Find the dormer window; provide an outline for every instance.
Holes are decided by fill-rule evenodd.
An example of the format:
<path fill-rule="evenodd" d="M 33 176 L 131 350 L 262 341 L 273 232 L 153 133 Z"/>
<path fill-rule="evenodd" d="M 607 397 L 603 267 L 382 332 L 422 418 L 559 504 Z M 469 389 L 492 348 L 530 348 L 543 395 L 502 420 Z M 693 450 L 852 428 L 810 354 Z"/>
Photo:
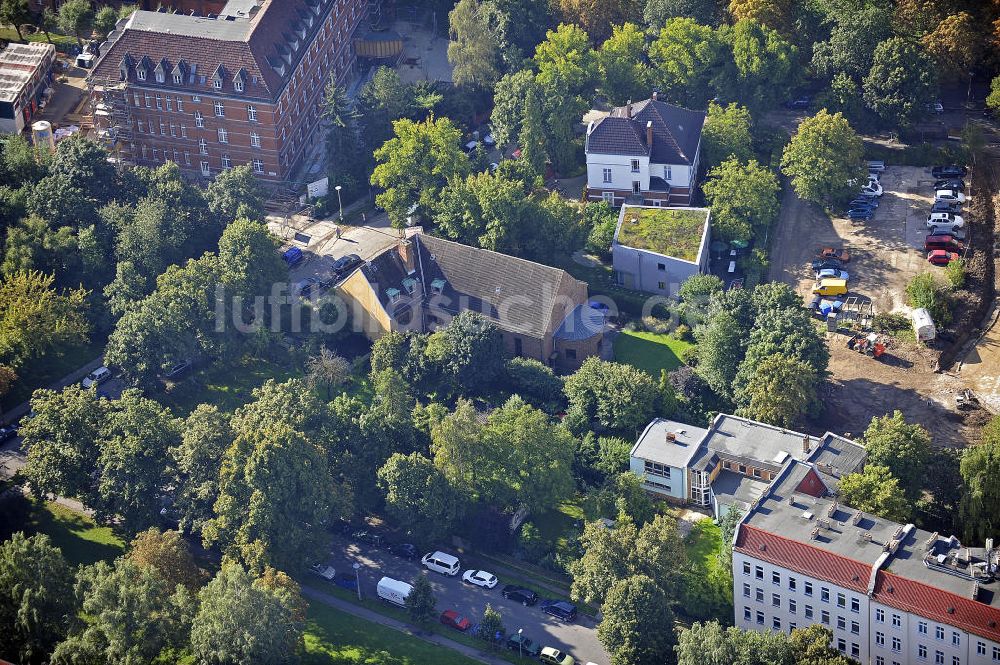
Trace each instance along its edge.
<path fill-rule="evenodd" d="M 156 72 L 155 77 L 157 83 L 163 83 L 165 82 L 165 78 L 163 73 L 161 72 Z"/>
<path fill-rule="evenodd" d="M 244 90 L 244 84 L 242 80 L 238 79 L 234 81 L 234 89 L 238 92 L 243 92 Z"/>
<path fill-rule="evenodd" d="M 404 289 L 408 294 L 413 295 L 416 289 L 416 280 L 412 278 L 407 278 L 402 281 L 402 285 Z"/>
<path fill-rule="evenodd" d="M 223 82 L 220 78 L 217 78 L 213 79 L 213 87 L 218 90 L 221 90 L 223 87 Z"/>
<path fill-rule="evenodd" d="M 431 291 L 435 294 L 442 294 L 446 283 L 444 279 L 437 278 L 439 279 L 434 279 L 431 283 Z"/>
<path fill-rule="evenodd" d="M 140 67 L 141 68 L 137 68 L 136 73 L 137 79 L 141 81 L 145 81 L 146 79 L 146 71 L 144 68 Z"/>
<path fill-rule="evenodd" d="M 399 301 L 401 293 L 400 289 L 390 288 L 386 290 L 386 294 L 388 298 L 390 303 L 395 303 Z"/>
<path fill-rule="evenodd" d="M 173 78 L 173 83 L 176 85 L 180 85 L 182 84 L 183 78 L 181 74 L 179 73 L 174 73 Z"/>

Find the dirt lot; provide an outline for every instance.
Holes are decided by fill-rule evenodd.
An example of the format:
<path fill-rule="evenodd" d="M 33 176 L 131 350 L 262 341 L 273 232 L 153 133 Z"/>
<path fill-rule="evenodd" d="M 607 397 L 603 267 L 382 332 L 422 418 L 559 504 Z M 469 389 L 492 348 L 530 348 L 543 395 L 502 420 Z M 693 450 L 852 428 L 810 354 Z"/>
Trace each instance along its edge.
<path fill-rule="evenodd" d="M 941 270 L 928 264 L 922 251 L 926 216 L 932 202 L 931 189 L 933 179 L 928 169 L 891 165 L 881 178 L 885 193 L 871 222 L 856 222 L 841 218 L 830 219 L 817 207 L 802 201 L 789 189 L 786 193 L 772 254 L 771 279 L 791 284 L 808 302 L 814 280 L 810 264 L 821 246 L 845 247 L 853 256 L 845 268 L 849 272 L 851 293 L 871 298 L 875 312 L 908 312 L 903 290 L 912 277 L 925 270 Z M 846 349 L 847 336 L 828 332 L 831 377 L 824 394 L 827 410 L 815 428 L 860 436 L 872 417 L 898 409 L 912 422 L 918 422 L 931 431 L 938 446 L 963 446 L 970 438 L 975 424 L 981 424 L 979 414 L 960 416 L 954 409 L 954 394 L 964 386 L 960 380 L 948 374 L 934 373 L 936 354 L 915 344 L 897 343 L 883 363 Z"/>

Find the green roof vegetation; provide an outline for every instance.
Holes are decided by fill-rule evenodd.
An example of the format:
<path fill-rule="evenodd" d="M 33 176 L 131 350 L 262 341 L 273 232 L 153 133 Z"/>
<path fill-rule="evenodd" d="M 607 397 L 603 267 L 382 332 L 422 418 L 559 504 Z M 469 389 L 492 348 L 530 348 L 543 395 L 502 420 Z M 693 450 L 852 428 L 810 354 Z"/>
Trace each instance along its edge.
<path fill-rule="evenodd" d="M 645 250 L 693 262 L 697 260 L 708 212 L 702 209 L 665 209 L 628 206 L 624 208 L 624 214 L 618 234 L 618 243 L 628 247 Z"/>

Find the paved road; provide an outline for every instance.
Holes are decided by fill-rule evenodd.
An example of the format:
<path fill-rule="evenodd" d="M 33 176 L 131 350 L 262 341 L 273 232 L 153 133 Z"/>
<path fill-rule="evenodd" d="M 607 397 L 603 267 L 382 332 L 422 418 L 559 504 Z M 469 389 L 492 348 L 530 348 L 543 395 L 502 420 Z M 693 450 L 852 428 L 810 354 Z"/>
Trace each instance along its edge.
<path fill-rule="evenodd" d="M 555 646 L 574 656 L 579 664 L 591 662 L 601 665 L 608 665 L 610 659 L 597 637 L 594 619 L 580 615 L 575 623 L 566 624 L 543 612 L 537 607 L 524 607 L 518 602 L 505 600 L 501 593 L 502 581 L 493 591 L 461 583 L 461 574 L 453 578 L 432 572 L 427 572 L 436 596 L 438 610 L 455 609 L 475 623 L 479 621 L 486 603 L 501 613 L 507 632 L 513 632 L 523 628 L 526 636 L 543 646 Z M 377 549 L 344 540 L 338 536 L 334 538 L 328 563 L 339 572 L 351 572 L 354 562 L 362 565 L 359 575 L 363 596 L 376 598 L 376 583 L 383 575 L 411 583 L 424 569 L 418 561 L 405 560 L 391 555 L 383 548 Z"/>

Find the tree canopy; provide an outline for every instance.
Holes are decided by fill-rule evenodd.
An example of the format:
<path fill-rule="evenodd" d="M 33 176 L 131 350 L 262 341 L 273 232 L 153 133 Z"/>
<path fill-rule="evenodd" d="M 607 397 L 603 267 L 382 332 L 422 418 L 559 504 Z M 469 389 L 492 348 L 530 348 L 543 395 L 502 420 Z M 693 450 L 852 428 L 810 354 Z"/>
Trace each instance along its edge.
<path fill-rule="evenodd" d="M 797 195 L 801 198 L 829 207 L 845 202 L 853 194 L 864 175 L 863 146 L 861 139 L 840 113 L 830 114 L 824 109 L 803 121 L 784 150 L 782 158 L 782 171 L 791 179 Z"/>

